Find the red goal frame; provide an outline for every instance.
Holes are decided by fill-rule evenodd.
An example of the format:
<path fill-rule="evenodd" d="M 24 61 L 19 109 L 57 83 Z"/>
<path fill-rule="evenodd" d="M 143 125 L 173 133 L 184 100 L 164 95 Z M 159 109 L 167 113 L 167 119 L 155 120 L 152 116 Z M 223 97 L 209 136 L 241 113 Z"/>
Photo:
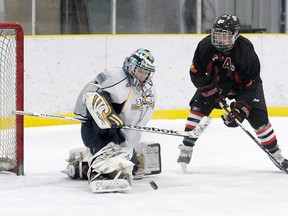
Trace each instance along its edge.
<path fill-rule="evenodd" d="M 0 29 L 10 29 L 15 30 L 16 34 L 15 36 L 16 38 L 16 74 L 16 110 L 24 110 L 24 33 L 22 28 L 20 24 L 15 22 L 0 22 Z M 16 120 L 16 147 L 16 167 L 8 171 L 16 173 L 18 175 L 24 175 L 24 121 L 23 116 L 17 115 L 15 116 Z"/>

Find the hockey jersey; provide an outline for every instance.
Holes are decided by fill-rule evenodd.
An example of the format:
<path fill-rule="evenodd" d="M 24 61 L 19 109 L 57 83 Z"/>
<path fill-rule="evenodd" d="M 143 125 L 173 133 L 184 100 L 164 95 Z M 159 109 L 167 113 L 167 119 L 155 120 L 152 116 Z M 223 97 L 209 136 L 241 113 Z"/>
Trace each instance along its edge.
<path fill-rule="evenodd" d="M 257 86 L 263 84 L 260 75 L 260 64 L 259 59 L 255 51 L 252 43 L 246 38 L 240 35 L 235 43 L 234 48 L 228 53 L 219 52 L 211 43 L 211 34 L 200 41 L 195 51 L 193 61 L 190 70 L 190 76 L 193 83 L 197 88 L 209 85 L 216 81 L 219 88 L 223 91 L 222 95 L 226 96 L 232 93 L 237 95 L 238 99 L 247 103 L 247 104 L 251 104 L 255 96 L 257 90 Z"/>
<path fill-rule="evenodd" d="M 155 103 L 155 92 L 152 80 L 146 83 L 141 91 L 137 91 L 131 86 L 128 78 L 122 69 L 123 68 L 116 68 L 113 70 L 106 70 L 97 75 L 95 79 L 87 84 L 80 93 L 77 99 L 76 104 L 74 111 L 75 116 L 80 119 L 87 120 L 87 112 L 85 101 L 85 94 L 88 92 L 105 92 L 109 94 L 111 100 L 110 102 L 112 106 L 126 125 L 136 125 L 145 126 L 152 116 L 154 111 Z M 132 147 L 137 146 L 140 141 L 141 137 L 141 132 L 131 130 L 127 130 L 121 129 L 126 138 L 126 142 L 121 145 Z"/>

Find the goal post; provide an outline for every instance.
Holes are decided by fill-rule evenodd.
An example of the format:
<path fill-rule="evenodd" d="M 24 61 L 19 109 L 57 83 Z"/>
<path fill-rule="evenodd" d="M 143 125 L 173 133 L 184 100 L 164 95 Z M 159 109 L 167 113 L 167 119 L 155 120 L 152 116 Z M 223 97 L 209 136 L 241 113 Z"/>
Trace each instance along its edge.
<path fill-rule="evenodd" d="M 18 175 L 24 175 L 24 166 L 23 162 L 24 156 L 24 127 L 23 116 L 15 115 L 15 110 L 24 110 L 24 35 L 22 27 L 18 23 L 10 22 L 0 22 L 0 171 L 10 171 L 15 173 Z"/>

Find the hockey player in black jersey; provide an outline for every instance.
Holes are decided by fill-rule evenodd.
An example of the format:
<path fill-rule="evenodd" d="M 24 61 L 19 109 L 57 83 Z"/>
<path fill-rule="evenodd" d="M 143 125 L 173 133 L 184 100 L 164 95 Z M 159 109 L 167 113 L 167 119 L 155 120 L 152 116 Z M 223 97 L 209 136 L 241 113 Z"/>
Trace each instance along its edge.
<path fill-rule="evenodd" d="M 226 98 L 233 102 L 230 105 L 231 111 L 227 114 L 221 116 L 225 125 L 229 127 L 238 127 L 236 120 L 241 123 L 246 119 L 255 131 L 258 139 L 262 146 L 271 153 L 276 160 L 287 170 L 288 168 L 288 161 L 282 155 L 277 143 L 277 139 L 272 126 L 269 121 L 260 72 L 260 63 L 252 43 L 245 37 L 239 35 L 240 23 L 238 17 L 231 15 L 224 14 L 218 18 L 213 27 L 211 34 L 200 41 L 196 49 L 190 70 L 190 74 L 191 80 L 197 89 L 190 102 L 190 112 L 187 119 L 185 127 L 185 131 L 189 131 L 195 128 L 199 121 L 205 116 L 209 116 L 213 109 L 220 109 L 219 103 L 226 103 Z M 180 155 L 177 161 L 185 172 L 187 166 L 190 162 L 194 146 L 197 139 L 189 138 L 184 137 L 183 144 L 179 145 Z"/>

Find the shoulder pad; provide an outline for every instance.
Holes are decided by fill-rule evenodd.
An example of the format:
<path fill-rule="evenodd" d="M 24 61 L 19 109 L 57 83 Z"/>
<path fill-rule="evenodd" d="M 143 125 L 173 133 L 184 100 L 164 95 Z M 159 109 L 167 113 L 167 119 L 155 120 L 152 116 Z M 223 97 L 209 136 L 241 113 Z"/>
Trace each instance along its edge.
<path fill-rule="evenodd" d="M 124 72 L 121 68 L 117 68 L 113 70 L 105 70 L 97 75 L 94 81 L 96 85 L 100 87 L 101 88 L 106 88 L 110 86 L 114 85 L 122 81 L 127 78 L 126 74 Z"/>

